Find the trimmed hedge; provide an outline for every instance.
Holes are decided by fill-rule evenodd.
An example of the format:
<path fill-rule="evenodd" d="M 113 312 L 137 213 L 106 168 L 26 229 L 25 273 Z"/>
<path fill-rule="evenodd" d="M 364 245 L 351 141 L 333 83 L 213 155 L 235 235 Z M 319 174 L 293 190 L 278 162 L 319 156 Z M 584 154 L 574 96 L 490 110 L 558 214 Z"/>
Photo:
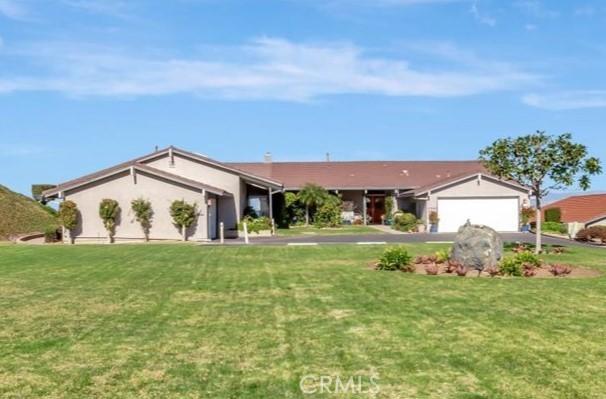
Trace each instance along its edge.
<path fill-rule="evenodd" d="M 561 221 L 561 209 L 559 208 L 549 208 L 551 209 L 546 209 L 544 212 L 545 222 L 553 222 L 560 223 Z"/>

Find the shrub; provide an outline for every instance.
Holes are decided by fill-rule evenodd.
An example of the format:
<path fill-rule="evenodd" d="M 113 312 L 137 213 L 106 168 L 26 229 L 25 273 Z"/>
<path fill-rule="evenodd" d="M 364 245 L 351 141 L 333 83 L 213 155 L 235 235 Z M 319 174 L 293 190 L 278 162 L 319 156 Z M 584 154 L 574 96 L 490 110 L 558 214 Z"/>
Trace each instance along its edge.
<path fill-rule="evenodd" d="M 377 265 L 377 270 L 382 270 L 391 271 L 398 270 L 408 272 L 414 272 L 415 268 L 411 264 L 412 257 L 408 253 L 406 249 L 402 247 L 387 248 L 381 256 Z"/>
<path fill-rule="evenodd" d="M 452 260 L 448 260 L 446 264 L 445 273 L 450 273 L 448 274 L 455 272 L 455 271 L 460 264 L 456 261 Z"/>
<path fill-rule="evenodd" d="M 521 263 L 516 260 L 515 257 L 507 257 L 502 260 L 500 266 L 500 271 L 503 275 L 516 276 L 522 276 L 522 267 Z"/>
<path fill-rule="evenodd" d="M 489 267 L 484 270 L 490 277 L 494 277 L 500 274 L 501 272 L 498 266 L 492 266 L 490 267 Z"/>
<path fill-rule="evenodd" d="M 59 206 L 58 219 L 60 223 L 66 230 L 70 232 L 70 242 L 73 243 L 73 238 L 72 234 L 78 223 L 78 218 L 79 212 L 76 203 L 70 200 L 67 200 L 62 202 Z"/>
<path fill-rule="evenodd" d="M 553 232 L 561 234 L 567 234 L 568 230 L 568 228 L 566 224 L 558 222 L 553 222 L 549 221 L 551 222 L 544 222 L 542 225 L 542 230 L 548 232 Z"/>
<path fill-rule="evenodd" d="M 435 253 L 436 261 L 438 263 L 446 263 L 450 258 L 450 251 L 448 250 L 440 250 Z"/>
<path fill-rule="evenodd" d="M 153 215 L 153 211 L 152 207 L 151 202 L 142 198 L 132 200 L 131 205 L 132 210 L 135 214 L 135 218 L 142 228 L 146 241 L 149 241 L 149 231 L 151 227 L 151 223 Z"/>
<path fill-rule="evenodd" d="M 99 215 L 102 220 L 105 227 L 108 233 L 108 238 L 110 242 L 113 242 L 113 238 L 115 233 L 115 229 L 120 211 L 120 207 L 117 201 L 112 199 L 104 199 L 100 202 L 99 209 Z"/>
<path fill-rule="evenodd" d="M 439 267 L 437 264 L 433 263 L 431 264 L 427 264 L 425 267 L 426 274 L 431 275 L 437 275 L 439 271 Z"/>
<path fill-rule="evenodd" d="M 551 222 L 560 223 L 561 221 L 561 209 L 559 208 L 549 208 L 551 209 L 546 209 L 544 212 L 545 222 Z"/>
<path fill-rule="evenodd" d="M 173 219 L 174 224 L 181 229 L 182 239 L 184 241 L 188 240 L 187 239 L 186 229 L 193 225 L 196 219 L 197 215 L 197 208 L 196 204 L 190 204 L 182 200 L 174 200 L 170 207 L 170 214 Z"/>
<path fill-rule="evenodd" d="M 554 275 L 556 277 L 561 276 L 563 277 L 570 274 L 572 270 L 571 267 L 564 265 L 555 264 L 550 267 L 550 273 Z"/>
<path fill-rule="evenodd" d="M 461 277 L 465 277 L 468 272 L 469 271 L 467 267 L 463 265 L 460 264 L 456 266 L 455 272 L 456 274 Z"/>
<path fill-rule="evenodd" d="M 337 200 L 333 200 L 325 202 L 316 212 L 314 220 L 314 225 L 319 228 L 330 227 L 337 227 L 341 225 L 342 218 L 341 217 L 341 201 L 337 197 Z"/>
<path fill-rule="evenodd" d="M 577 234 L 576 239 L 580 241 L 586 241 L 599 240 L 603 243 L 606 243 L 606 226 L 602 226 L 598 225 L 599 226 L 594 226 L 580 230 Z"/>
<path fill-rule="evenodd" d="M 245 216 L 242 220 L 238 225 L 238 231 L 244 231 L 244 223 L 248 224 L 247 225 L 247 231 L 250 233 L 254 233 L 258 234 L 263 230 L 271 230 L 271 220 L 267 217 L 253 218 L 249 216 Z"/>
<path fill-rule="evenodd" d="M 411 213 L 407 213 L 399 212 L 394 215 L 393 224 L 392 226 L 395 230 L 409 232 L 415 230 L 417 223 L 417 219 L 415 215 Z"/>
<path fill-rule="evenodd" d="M 53 243 L 58 241 L 60 236 L 58 229 L 56 226 L 47 226 L 44 231 L 44 239 L 45 243 Z"/>
<path fill-rule="evenodd" d="M 541 266 L 541 261 L 539 257 L 535 254 L 526 250 L 525 252 L 520 252 L 513 256 L 508 257 L 502 260 L 500 266 L 500 270 L 502 274 L 512 276 L 522 276 L 524 271 L 527 270 L 534 269 Z"/>

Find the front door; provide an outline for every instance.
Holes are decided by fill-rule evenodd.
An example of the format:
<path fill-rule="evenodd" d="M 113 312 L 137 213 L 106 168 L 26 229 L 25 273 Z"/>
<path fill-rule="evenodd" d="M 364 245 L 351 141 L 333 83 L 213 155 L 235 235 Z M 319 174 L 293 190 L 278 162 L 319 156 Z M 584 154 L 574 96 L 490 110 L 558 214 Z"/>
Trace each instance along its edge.
<path fill-rule="evenodd" d="M 385 212 L 385 196 L 370 196 L 369 199 L 368 214 L 370 223 L 375 224 L 382 224 L 382 217 Z"/>

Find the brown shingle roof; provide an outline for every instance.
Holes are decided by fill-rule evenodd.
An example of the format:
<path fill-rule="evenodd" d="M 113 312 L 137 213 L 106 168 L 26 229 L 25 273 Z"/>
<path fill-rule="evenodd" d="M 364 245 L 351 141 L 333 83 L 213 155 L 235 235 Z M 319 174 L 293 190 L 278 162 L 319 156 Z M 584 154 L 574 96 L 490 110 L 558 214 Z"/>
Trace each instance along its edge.
<path fill-rule="evenodd" d="M 560 208 L 561 212 L 561 220 L 566 223 L 575 222 L 585 223 L 594 220 L 602 215 L 606 215 L 606 194 L 592 194 L 588 195 L 580 195 L 568 197 L 545 206 L 544 210 L 555 208 Z"/>
<path fill-rule="evenodd" d="M 257 163 L 226 163 L 235 168 L 282 182 L 286 189 L 299 189 L 307 183 L 314 183 L 329 189 L 413 189 L 438 183 L 456 176 L 475 173 L 486 172 L 484 168 L 479 161 L 364 161 L 334 162 L 279 162 Z"/>

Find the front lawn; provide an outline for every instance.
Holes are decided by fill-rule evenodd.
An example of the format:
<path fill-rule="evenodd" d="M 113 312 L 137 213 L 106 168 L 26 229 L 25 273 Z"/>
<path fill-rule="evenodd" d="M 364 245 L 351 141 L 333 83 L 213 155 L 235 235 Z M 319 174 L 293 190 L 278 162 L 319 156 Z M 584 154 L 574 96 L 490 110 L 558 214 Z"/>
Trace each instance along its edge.
<path fill-rule="evenodd" d="M 345 225 L 337 228 L 318 228 L 314 226 L 293 226 L 289 228 L 277 229 L 277 236 L 295 236 L 318 235 L 356 235 L 379 234 L 381 231 L 371 226 L 357 225 Z"/>
<path fill-rule="evenodd" d="M 379 398 L 602 398 L 606 389 L 606 277 L 587 279 L 504 279 L 441 277 L 369 270 L 368 263 L 376 259 L 385 247 L 337 246 L 299 247 L 220 247 L 179 245 L 45 246 L 1 246 L 0 252 L 0 397 L 158 397 L 263 398 L 344 397 L 330 394 L 303 395 L 299 387 L 300 379 L 360 377 L 366 390 L 370 376 L 378 378 Z M 550 255 L 561 263 L 574 262 L 606 271 L 606 250 L 574 248 L 562 256 Z M 414 254 L 431 252 L 445 245 L 408 245 Z M 348 397 L 372 397 L 366 393 Z"/>

